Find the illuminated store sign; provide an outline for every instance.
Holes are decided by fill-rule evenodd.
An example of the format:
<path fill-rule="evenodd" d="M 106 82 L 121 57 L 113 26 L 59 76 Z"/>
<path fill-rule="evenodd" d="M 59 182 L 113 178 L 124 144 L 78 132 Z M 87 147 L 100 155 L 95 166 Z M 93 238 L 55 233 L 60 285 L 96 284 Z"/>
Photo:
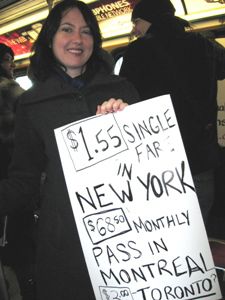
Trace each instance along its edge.
<path fill-rule="evenodd" d="M 190 20 L 194 20 L 208 17 L 212 16 L 221 15 L 225 14 L 225 0 L 193 0 L 185 0 L 185 4 L 187 12 L 187 19 Z"/>
<path fill-rule="evenodd" d="M 104 0 L 99 3 L 99 1 L 91 3 L 90 6 L 97 19 L 98 20 L 103 39 L 112 38 L 110 37 L 117 36 L 126 35 L 132 30 L 132 25 L 130 20 L 132 9 L 136 1 L 134 0 L 120 0 L 116 1 Z"/>
<path fill-rule="evenodd" d="M 40 31 L 42 26 L 41 22 L 33 24 L 29 25 L 28 25 L 22 28 L 20 28 L 15 31 L 7 33 L 3 35 L 0 35 L 0 43 L 3 43 L 7 45 L 12 48 L 14 52 L 17 59 L 21 59 L 22 58 L 27 57 L 31 50 L 31 48 Z"/>
<path fill-rule="evenodd" d="M 99 22 L 103 21 L 104 20 L 116 17 L 127 14 L 130 14 L 132 9 L 131 6 L 131 2 L 126 0 L 122 0 L 113 2 L 109 3 L 106 3 L 100 6 L 99 5 L 95 8 L 92 8 L 92 10 L 96 17 Z"/>

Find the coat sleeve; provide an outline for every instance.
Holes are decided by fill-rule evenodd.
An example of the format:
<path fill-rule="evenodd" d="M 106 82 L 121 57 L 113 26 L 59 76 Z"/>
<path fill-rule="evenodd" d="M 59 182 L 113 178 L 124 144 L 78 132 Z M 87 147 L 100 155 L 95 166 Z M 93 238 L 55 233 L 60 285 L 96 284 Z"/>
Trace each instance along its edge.
<path fill-rule="evenodd" d="M 33 128 L 29 119 L 26 114 L 25 106 L 19 105 L 17 112 L 16 119 L 15 144 L 13 156 L 8 172 L 8 179 L 1 181 L 0 186 L 0 215 L 2 215 L 13 211 L 16 209 L 25 207 L 39 192 L 40 188 L 40 180 L 44 165 L 45 158 L 43 145 L 40 138 Z"/>

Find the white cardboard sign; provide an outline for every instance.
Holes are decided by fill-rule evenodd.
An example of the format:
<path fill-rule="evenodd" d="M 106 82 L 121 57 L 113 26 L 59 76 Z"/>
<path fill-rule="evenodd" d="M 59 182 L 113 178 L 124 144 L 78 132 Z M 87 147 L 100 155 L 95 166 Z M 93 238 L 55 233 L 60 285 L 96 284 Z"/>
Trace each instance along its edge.
<path fill-rule="evenodd" d="M 121 112 L 95 116 L 56 129 L 55 133 L 65 178 L 87 266 L 95 294 L 97 300 L 131 300 L 220 299 L 221 295 L 216 273 L 190 171 L 170 97 L 166 95 L 129 106 Z"/>

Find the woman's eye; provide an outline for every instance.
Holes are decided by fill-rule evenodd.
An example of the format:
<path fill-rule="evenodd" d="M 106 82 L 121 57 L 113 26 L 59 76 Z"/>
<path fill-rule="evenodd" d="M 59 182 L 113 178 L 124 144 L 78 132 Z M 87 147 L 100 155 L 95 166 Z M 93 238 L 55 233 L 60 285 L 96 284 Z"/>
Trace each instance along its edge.
<path fill-rule="evenodd" d="M 62 27 L 61 30 L 62 31 L 69 33 L 72 32 L 72 28 L 68 27 Z"/>
<path fill-rule="evenodd" d="M 89 35 L 93 35 L 92 34 L 90 29 L 84 29 L 84 31 L 83 29 L 81 33 Z"/>

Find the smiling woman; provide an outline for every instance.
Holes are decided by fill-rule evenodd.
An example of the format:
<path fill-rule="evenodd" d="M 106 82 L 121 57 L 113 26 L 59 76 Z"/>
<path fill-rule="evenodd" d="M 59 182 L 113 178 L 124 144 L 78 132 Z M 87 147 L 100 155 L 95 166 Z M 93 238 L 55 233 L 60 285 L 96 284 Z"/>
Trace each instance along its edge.
<path fill-rule="evenodd" d="M 55 56 L 59 63 L 65 67 L 66 72 L 69 76 L 74 77 L 81 75 L 86 69 L 86 64 L 90 57 L 93 51 L 93 47 L 94 43 L 92 33 L 89 27 L 86 23 L 79 9 L 75 8 L 65 13 L 62 19 L 59 27 L 53 39 L 52 47 Z"/>
<path fill-rule="evenodd" d="M 104 59 L 103 61 L 101 46 L 101 36 L 97 21 L 92 12 L 87 5 L 79 1 L 68 1 L 62 13 L 58 8 L 60 4 L 56 5 L 47 18 L 33 47 L 34 54 L 31 58 L 30 71 L 37 80 L 47 78 L 51 69 L 57 66 L 65 71 L 70 77 L 75 77 L 81 75 L 87 69 L 98 69 L 101 65 L 105 68 L 109 67 Z M 46 58 L 42 60 L 42 54 Z M 68 70 L 73 73 L 68 74 Z M 75 5 L 78 4 L 79 8 Z"/>

